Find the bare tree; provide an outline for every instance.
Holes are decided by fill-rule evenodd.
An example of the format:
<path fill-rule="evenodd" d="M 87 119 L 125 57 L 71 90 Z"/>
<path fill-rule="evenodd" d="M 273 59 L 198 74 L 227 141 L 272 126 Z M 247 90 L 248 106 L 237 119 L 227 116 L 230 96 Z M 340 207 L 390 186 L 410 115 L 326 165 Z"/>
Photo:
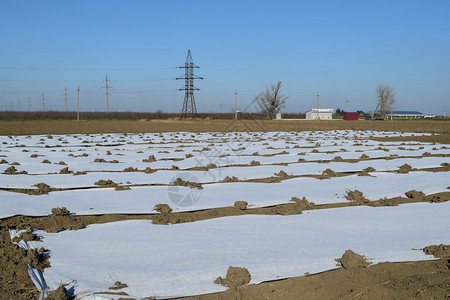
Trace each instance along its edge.
<path fill-rule="evenodd" d="M 376 93 L 378 100 L 377 107 L 374 111 L 380 113 L 385 120 L 388 113 L 392 113 L 393 108 L 396 101 L 395 96 L 396 92 L 395 91 L 391 86 L 379 84 L 376 89 Z"/>
<path fill-rule="evenodd" d="M 282 84 L 279 80 L 276 85 L 271 85 L 270 89 L 266 84 L 266 91 L 261 93 L 257 96 L 255 98 L 262 112 L 262 113 L 266 114 L 271 119 L 276 114 L 283 108 L 288 97 L 281 94 L 280 91 Z"/>

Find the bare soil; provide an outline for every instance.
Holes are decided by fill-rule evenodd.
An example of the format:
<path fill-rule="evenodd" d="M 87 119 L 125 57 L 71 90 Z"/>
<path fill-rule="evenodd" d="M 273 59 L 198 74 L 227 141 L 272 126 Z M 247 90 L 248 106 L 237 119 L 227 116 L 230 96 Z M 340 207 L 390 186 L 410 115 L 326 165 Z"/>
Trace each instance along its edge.
<path fill-rule="evenodd" d="M 242 268 L 230 269 L 220 283 L 230 287 L 226 292 L 182 298 L 186 299 L 448 299 L 450 295 L 450 245 L 430 245 L 423 250 L 426 254 L 435 256 L 436 260 L 429 261 L 396 263 L 386 262 L 368 266 L 363 253 L 355 253 L 349 249 L 339 260 L 340 265 L 337 269 L 317 274 L 265 282 L 255 285 L 248 285 L 251 275 Z M 419 191 L 408 191 L 405 196 L 369 202 L 363 195 L 354 194 L 348 202 L 322 205 L 315 205 L 304 199 L 293 198 L 291 203 L 261 208 L 252 208 L 240 203 L 234 206 L 180 213 L 171 212 L 169 207 L 156 207 L 159 212 L 137 215 L 117 214 L 82 216 L 73 215 L 64 208 L 54 208 L 53 215 L 40 217 L 17 216 L 0 220 L 0 299 L 38 299 L 39 293 L 29 277 L 27 263 L 40 270 L 50 267 L 50 263 L 44 249 L 24 251 L 12 242 L 8 230 L 11 228 L 28 230 L 20 236 L 24 241 L 39 238 L 32 234 L 32 229 L 41 229 L 50 232 L 81 229 L 90 224 L 111 222 L 134 219 L 138 220 L 147 219 L 156 224 L 170 224 L 188 222 L 235 215 L 256 214 L 272 215 L 279 214 L 300 214 L 305 210 L 343 207 L 356 205 L 385 206 L 416 202 L 441 202 L 450 200 L 450 192 L 426 195 Z M 417 121 L 287 121 L 259 121 L 199 120 L 160 120 L 151 121 L 0 121 L 0 135 L 108 133 L 126 132 L 131 133 L 188 131 L 195 132 L 256 131 L 353 130 L 370 130 L 393 131 L 422 133 L 423 132 L 436 133 L 430 136 L 390 137 L 370 138 L 382 141 L 414 141 L 450 144 L 450 121 L 421 120 Z M 43 183 L 32 189 L 16 191 L 33 194 L 44 194 L 55 190 Z M 291 175 L 280 172 L 272 177 L 263 179 L 262 182 L 277 182 L 291 178 Z M 61 285 L 48 299 L 68 299 L 64 286 Z M 332 176 L 345 176 L 349 174 L 330 171 L 323 175 L 323 180 Z M 439 168 L 425 170 L 432 172 L 449 172 L 450 165 L 444 165 Z M 412 171 L 405 166 L 394 172 L 407 172 Z M 236 182 L 238 178 L 228 177 L 223 182 Z M 364 170 L 361 175 L 369 175 L 375 170 Z M 124 285 L 120 283 L 111 288 L 120 290 Z M 347 161 L 336 156 L 333 161 Z M 363 154 L 359 160 L 368 160 Z M 149 168 L 149 172 L 157 172 Z"/>

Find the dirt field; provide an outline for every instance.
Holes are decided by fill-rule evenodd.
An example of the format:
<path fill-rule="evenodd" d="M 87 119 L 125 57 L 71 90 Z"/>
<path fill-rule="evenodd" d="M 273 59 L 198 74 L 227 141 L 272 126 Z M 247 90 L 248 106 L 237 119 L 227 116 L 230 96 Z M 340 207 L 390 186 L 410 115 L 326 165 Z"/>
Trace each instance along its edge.
<path fill-rule="evenodd" d="M 347 268 L 343 264 L 337 269 L 313 275 L 278 280 L 228 289 L 224 292 L 193 297 L 187 297 L 182 299 L 384 299 L 445 299 L 450 297 L 450 246 L 442 246 L 441 249 L 434 248 L 428 251 L 438 259 L 431 261 L 392 263 L 386 262 L 367 267 L 363 265 Z M 396 197 L 377 202 L 354 199 L 353 203 L 316 205 L 312 208 L 299 202 L 259 208 L 243 209 L 238 206 L 206 209 L 200 211 L 157 214 L 105 214 L 90 216 L 69 216 L 62 213 L 44 217 L 33 217 L 17 216 L 0 219 L 0 299 L 38 299 L 39 293 L 29 277 L 26 262 L 41 270 L 49 267 L 49 259 L 35 250 L 24 251 L 10 241 L 9 228 L 25 229 L 30 228 L 56 232 L 66 229 L 81 229 L 90 224 L 107 223 L 122 220 L 145 219 L 152 220 L 154 224 L 185 223 L 222 217 L 248 214 L 269 215 L 301 213 L 303 209 L 324 209 L 359 205 L 370 206 L 392 206 L 406 203 L 419 202 L 450 201 L 450 192 L 435 195 Z M 393 141 L 413 141 L 450 144 L 450 121 L 343 121 L 339 120 L 327 121 L 244 121 L 196 120 L 183 121 L 177 120 L 159 121 L 32 121 L 28 122 L 14 121 L 0 121 L 0 135 L 72 134 L 118 133 L 199 132 L 247 131 L 247 132 L 350 130 L 368 130 L 425 133 L 436 133 L 429 136 L 390 137 L 377 137 L 372 140 Z M 248 182 L 280 182 L 294 177 L 278 175 L 277 176 L 248 180 Z M 429 172 L 449 172 L 448 165 L 422 170 Z M 337 173 L 332 174 L 336 177 L 354 175 L 357 173 Z M 62 293 L 50 299 L 65 299 Z M 21 237 L 25 240 L 35 238 L 31 235 Z M 31 192 L 24 189 L 15 192 L 24 193 Z M 319 179 L 327 174 L 314 177 Z M 434 155 L 439 158 L 447 155 Z"/>

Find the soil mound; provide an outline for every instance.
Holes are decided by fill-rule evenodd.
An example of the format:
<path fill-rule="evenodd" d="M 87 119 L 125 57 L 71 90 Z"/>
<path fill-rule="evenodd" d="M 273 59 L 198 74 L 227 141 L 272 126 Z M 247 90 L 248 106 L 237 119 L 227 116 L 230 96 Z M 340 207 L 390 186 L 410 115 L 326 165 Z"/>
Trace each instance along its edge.
<path fill-rule="evenodd" d="M 149 159 L 144 159 L 141 161 L 146 162 L 156 162 L 156 160 L 154 156 L 155 155 L 151 155 L 147 158 Z"/>
<path fill-rule="evenodd" d="M 122 289 L 127 287 L 129 286 L 125 283 L 119 282 L 121 281 L 116 281 L 113 286 L 109 287 L 110 290 L 115 290 Z"/>
<path fill-rule="evenodd" d="M 61 207 L 63 208 L 55 207 L 57 208 L 52 208 L 52 215 L 57 216 L 69 216 L 71 214 L 69 210 L 68 211 L 66 207 Z"/>
<path fill-rule="evenodd" d="M 296 197 L 292 197 L 291 200 L 292 201 L 296 202 L 303 210 L 310 210 L 315 208 L 315 204 L 314 202 L 310 202 L 304 197 L 301 199 L 300 199 Z"/>
<path fill-rule="evenodd" d="M 166 214 L 170 213 L 172 210 L 169 205 L 165 204 L 156 204 L 154 208 L 154 210 L 155 210 L 161 213 Z"/>
<path fill-rule="evenodd" d="M 70 297 L 67 292 L 67 290 L 63 284 L 62 284 L 55 290 L 50 292 L 45 299 L 48 300 L 69 300 L 74 298 L 72 297 Z"/>
<path fill-rule="evenodd" d="M 214 283 L 223 285 L 228 287 L 232 289 L 236 289 L 240 287 L 249 283 L 251 278 L 251 276 L 249 272 L 246 268 L 234 267 L 230 266 L 228 269 L 225 279 L 219 276 L 215 281 L 214 279 Z"/>
<path fill-rule="evenodd" d="M 138 172 L 139 170 L 138 168 L 128 167 L 124 169 L 123 172 Z"/>
<path fill-rule="evenodd" d="M 426 196 L 425 195 L 423 192 L 414 190 L 412 190 L 405 193 L 405 195 L 409 198 L 417 200 L 424 201 Z"/>
<path fill-rule="evenodd" d="M 74 172 L 70 171 L 68 167 L 65 167 L 61 169 L 59 173 L 60 174 L 69 174 Z"/>
<path fill-rule="evenodd" d="M 239 209 L 243 210 L 247 209 L 247 207 L 248 203 L 245 201 L 236 201 L 234 204 L 234 206 L 238 208 Z"/>
<path fill-rule="evenodd" d="M 116 187 L 118 184 L 113 181 L 109 179 L 105 180 L 100 180 L 96 182 L 95 181 L 95 185 L 104 186 Z"/>
<path fill-rule="evenodd" d="M 231 176 L 226 176 L 221 182 L 225 183 L 230 182 L 238 182 L 239 180 L 238 178 L 234 176 L 230 177 Z"/>
<path fill-rule="evenodd" d="M 260 164 L 260 162 L 258 161 L 253 160 L 250 162 L 250 166 L 259 166 Z"/>
<path fill-rule="evenodd" d="M 279 173 L 274 173 L 275 176 L 283 177 L 287 177 L 288 175 L 285 171 L 281 170 L 280 171 Z"/>
<path fill-rule="evenodd" d="M 424 253 L 428 255 L 432 255 L 436 258 L 446 258 L 450 257 L 450 245 L 447 245 L 442 244 L 438 245 L 434 245 L 428 246 L 423 249 Z"/>
<path fill-rule="evenodd" d="M 363 171 L 368 172 L 375 172 L 376 170 L 372 167 L 368 166 L 370 167 L 368 167 L 364 169 L 363 170 Z"/>
<path fill-rule="evenodd" d="M 341 264 L 342 268 L 347 269 L 351 269 L 364 268 L 371 264 L 370 263 L 366 261 L 366 259 L 362 256 L 356 253 L 349 249 L 348 250 L 347 249 L 342 257 L 343 258 L 336 259 L 337 262 Z"/>
<path fill-rule="evenodd" d="M 364 197 L 362 192 L 358 190 L 352 191 L 351 190 L 347 190 L 347 192 L 346 199 L 352 201 L 358 205 L 367 204 L 371 203 L 369 202 L 371 201 Z"/>
<path fill-rule="evenodd" d="M 44 183 L 39 183 L 34 185 L 34 186 L 38 188 L 36 189 L 31 190 L 30 189 L 29 194 L 34 195 L 38 195 L 49 194 L 47 193 L 53 190 L 46 184 Z"/>
<path fill-rule="evenodd" d="M 201 184 L 196 182 L 186 181 L 181 178 L 178 177 L 175 181 L 171 183 L 171 185 L 176 186 L 184 186 L 192 188 L 203 189 L 202 185 Z"/>
<path fill-rule="evenodd" d="M 405 174 L 408 173 L 414 169 L 410 166 L 411 165 L 405 163 L 404 165 L 400 166 L 398 170 L 397 169 L 397 173 Z"/>
<path fill-rule="evenodd" d="M 337 173 L 332 170 L 328 168 L 329 169 L 324 170 L 322 173 L 321 178 L 323 179 L 327 179 L 333 177 L 337 177 Z"/>

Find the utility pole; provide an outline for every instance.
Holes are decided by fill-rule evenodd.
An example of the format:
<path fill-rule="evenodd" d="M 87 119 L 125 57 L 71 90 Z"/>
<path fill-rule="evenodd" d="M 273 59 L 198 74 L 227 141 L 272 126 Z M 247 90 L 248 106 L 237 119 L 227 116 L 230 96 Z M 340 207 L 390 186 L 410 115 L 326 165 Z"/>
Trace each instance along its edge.
<path fill-rule="evenodd" d="M 348 107 L 349 109 L 349 103 L 348 105 L 349 101 L 347 96 L 346 103 L 347 107 L 346 110 L 347 114 L 349 110 Z"/>
<path fill-rule="evenodd" d="M 319 120 L 319 93 L 317 93 L 317 120 Z"/>
<path fill-rule="evenodd" d="M 235 96 L 235 120 L 237 120 L 237 92 L 236 89 L 234 94 Z"/>
<path fill-rule="evenodd" d="M 65 85 L 65 111 L 67 112 L 68 111 L 67 104 L 67 89 Z"/>
<path fill-rule="evenodd" d="M 29 96 L 28 101 L 28 111 L 30 112 L 31 105 L 31 101 Z"/>
<path fill-rule="evenodd" d="M 78 84 L 77 95 L 77 121 L 79 121 L 79 96 L 80 88 Z"/>
<path fill-rule="evenodd" d="M 44 92 L 42 95 L 43 112 L 45 112 L 45 103 Z"/>
<path fill-rule="evenodd" d="M 21 103 L 20 102 L 20 98 L 18 101 L 18 109 L 19 113 L 21 109 L 20 105 Z"/>
<path fill-rule="evenodd" d="M 185 95 L 183 103 L 182 112 L 182 116 L 184 117 L 188 116 L 192 116 L 197 113 L 194 95 L 194 91 L 199 89 L 194 86 L 194 80 L 197 79 L 203 79 L 203 78 L 194 74 L 194 68 L 200 68 L 194 64 L 192 58 L 190 50 L 188 50 L 186 60 L 184 65 L 177 68 L 185 68 L 185 77 L 174 78 L 177 80 L 185 79 L 185 87 L 177 90 L 185 90 Z"/>
<path fill-rule="evenodd" d="M 106 111 L 108 114 L 109 110 L 108 95 L 108 78 L 106 74 Z"/>

